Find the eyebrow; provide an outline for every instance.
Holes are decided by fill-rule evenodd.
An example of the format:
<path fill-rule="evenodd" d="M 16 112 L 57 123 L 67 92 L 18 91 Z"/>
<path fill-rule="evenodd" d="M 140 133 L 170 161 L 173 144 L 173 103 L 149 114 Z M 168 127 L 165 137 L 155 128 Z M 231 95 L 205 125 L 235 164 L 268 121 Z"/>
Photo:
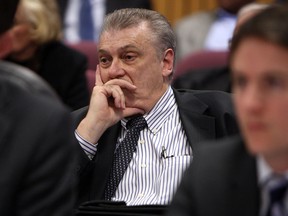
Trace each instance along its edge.
<path fill-rule="evenodd" d="M 124 46 L 119 48 L 117 51 L 120 51 L 118 50 L 122 51 L 126 50 L 130 48 L 135 49 L 139 52 L 140 52 L 140 49 L 137 47 L 133 45 L 129 44 L 130 45 L 126 45 Z M 109 53 L 104 49 L 99 49 L 98 52 L 101 53 Z"/>

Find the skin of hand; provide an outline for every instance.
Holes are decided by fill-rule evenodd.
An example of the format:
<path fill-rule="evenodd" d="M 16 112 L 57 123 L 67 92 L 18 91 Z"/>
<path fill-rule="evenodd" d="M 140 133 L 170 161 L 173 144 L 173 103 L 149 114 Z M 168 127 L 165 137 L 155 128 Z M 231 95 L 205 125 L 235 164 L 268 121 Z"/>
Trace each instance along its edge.
<path fill-rule="evenodd" d="M 136 90 L 136 86 L 127 81 L 120 79 L 114 79 L 110 80 L 104 84 L 101 77 L 101 72 L 98 64 L 96 71 L 96 84 L 93 90 L 90 103 L 88 112 L 85 118 L 82 120 L 77 129 L 77 131 L 84 138 L 88 141 L 96 144 L 101 136 L 107 128 L 113 125 L 125 117 L 132 116 L 138 114 L 144 114 L 144 110 L 138 108 L 130 107 L 126 107 L 125 102 L 125 97 L 122 89 L 132 92 Z"/>

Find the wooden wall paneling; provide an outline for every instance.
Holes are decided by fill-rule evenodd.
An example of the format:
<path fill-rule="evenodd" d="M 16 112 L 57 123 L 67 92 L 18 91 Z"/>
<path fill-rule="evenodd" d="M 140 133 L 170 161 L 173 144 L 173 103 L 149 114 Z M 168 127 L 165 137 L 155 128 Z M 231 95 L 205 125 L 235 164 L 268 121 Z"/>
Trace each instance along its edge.
<path fill-rule="evenodd" d="M 217 0 L 150 0 L 152 1 L 153 9 L 159 12 L 165 16 L 167 17 L 167 18 L 171 23 L 173 25 L 180 19 L 188 15 L 198 11 L 205 10 L 210 10 L 217 7 Z M 266 3 L 270 3 L 274 1 L 275 0 L 256 0 L 257 2 Z"/>

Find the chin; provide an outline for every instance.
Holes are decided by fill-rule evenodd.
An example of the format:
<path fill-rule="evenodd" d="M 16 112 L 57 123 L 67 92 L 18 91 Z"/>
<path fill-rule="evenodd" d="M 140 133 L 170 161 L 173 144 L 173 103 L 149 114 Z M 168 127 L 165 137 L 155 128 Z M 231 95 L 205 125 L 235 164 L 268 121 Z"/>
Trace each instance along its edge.
<path fill-rule="evenodd" d="M 270 152 L 271 150 L 270 146 L 271 146 L 267 139 L 251 139 L 247 138 L 245 143 L 250 153 L 254 155 L 263 155 Z"/>

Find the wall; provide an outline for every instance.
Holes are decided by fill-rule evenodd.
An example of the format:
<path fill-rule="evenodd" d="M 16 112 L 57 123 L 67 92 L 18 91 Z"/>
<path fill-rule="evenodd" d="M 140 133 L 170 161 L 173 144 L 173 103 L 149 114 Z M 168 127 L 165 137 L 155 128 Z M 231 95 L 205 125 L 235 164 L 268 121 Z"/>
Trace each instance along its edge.
<path fill-rule="evenodd" d="M 153 5 L 154 10 L 158 11 L 159 12 L 168 18 L 172 25 L 178 20 L 184 16 L 200 10 L 207 10 L 215 8 L 217 4 L 217 0 L 151 0 Z M 274 0 L 257 0 L 257 2 L 266 3 L 270 3 Z"/>

